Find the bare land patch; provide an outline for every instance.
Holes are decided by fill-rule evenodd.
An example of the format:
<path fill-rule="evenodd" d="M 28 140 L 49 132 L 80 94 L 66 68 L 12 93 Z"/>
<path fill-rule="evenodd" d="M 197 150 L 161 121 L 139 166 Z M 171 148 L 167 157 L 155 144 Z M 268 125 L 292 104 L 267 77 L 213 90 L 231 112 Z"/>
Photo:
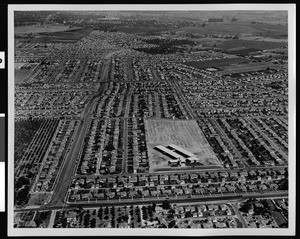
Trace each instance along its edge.
<path fill-rule="evenodd" d="M 38 63 L 32 63 L 34 64 L 28 63 L 15 63 L 14 75 L 15 83 L 16 84 L 18 84 L 22 82 L 26 76 L 28 76 L 32 71 L 37 64 L 38 66 Z M 24 66 L 29 66 L 30 64 L 30 67 L 21 68 Z"/>
<path fill-rule="evenodd" d="M 32 206 L 43 205 L 47 203 L 52 195 L 52 193 L 50 192 L 46 192 L 42 193 L 36 193 L 30 194 L 30 197 L 27 205 L 30 206 Z"/>
<path fill-rule="evenodd" d="M 154 149 L 155 146 L 160 145 L 167 146 L 170 144 L 174 144 L 196 155 L 200 162 L 199 166 L 207 168 L 209 166 L 215 167 L 221 165 L 219 161 L 213 151 L 200 128 L 195 120 L 191 120 L 147 119 L 145 123 L 147 138 L 147 145 L 149 158 L 150 172 L 166 170 L 167 171 L 171 170 L 184 169 L 184 168 L 188 170 L 194 168 L 190 166 L 188 167 L 172 167 L 168 165 L 169 157 L 161 153 Z"/>

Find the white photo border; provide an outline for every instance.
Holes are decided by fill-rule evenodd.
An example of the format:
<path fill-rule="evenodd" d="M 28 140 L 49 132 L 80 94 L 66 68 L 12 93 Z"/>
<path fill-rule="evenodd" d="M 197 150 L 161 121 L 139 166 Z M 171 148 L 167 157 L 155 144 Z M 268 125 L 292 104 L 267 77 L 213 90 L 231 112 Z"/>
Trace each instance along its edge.
<path fill-rule="evenodd" d="M 102 236 L 219 236 L 242 235 L 248 236 L 265 235 L 295 235 L 295 214 L 296 196 L 295 192 L 296 176 L 296 96 L 296 43 L 295 39 L 296 35 L 296 4 L 110 4 L 85 5 L 81 4 L 72 5 L 64 4 L 59 5 L 47 4 L 31 4 L 17 5 L 9 4 L 8 7 L 8 73 L 8 174 L 8 198 L 7 202 L 8 216 L 8 236 Z M 236 11 L 243 10 L 288 11 L 288 56 L 289 78 L 289 159 L 289 200 L 289 228 L 285 229 L 273 228 L 275 229 L 253 229 L 249 228 L 227 229 L 150 229 L 135 228 L 133 229 L 119 228 L 94 228 L 74 228 L 70 229 L 66 228 L 61 229 L 55 228 L 13 228 L 14 204 L 14 191 L 14 121 L 14 11 L 44 11 L 42 10 L 53 11 L 120 11 L 124 10 L 133 11 L 224 11 L 234 10 Z"/>

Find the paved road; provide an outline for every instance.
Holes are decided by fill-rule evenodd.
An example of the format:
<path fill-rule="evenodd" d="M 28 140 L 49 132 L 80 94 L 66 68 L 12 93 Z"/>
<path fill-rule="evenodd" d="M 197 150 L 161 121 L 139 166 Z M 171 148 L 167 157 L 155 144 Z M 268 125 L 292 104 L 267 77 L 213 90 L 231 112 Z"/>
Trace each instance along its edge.
<path fill-rule="evenodd" d="M 232 205 L 235 213 L 243 225 L 243 228 L 247 228 L 248 227 L 246 222 L 244 218 L 241 214 L 241 212 L 237 209 L 239 208 L 239 204 L 238 202 L 234 202 Z"/>
<path fill-rule="evenodd" d="M 75 135 L 73 144 L 71 146 L 69 154 L 68 154 L 58 179 L 56 188 L 54 190 L 52 199 L 50 201 L 49 205 L 53 205 L 62 204 L 72 178 L 71 176 L 75 166 L 76 160 L 78 158 L 82 143 L 87 129 L 89 125 L 89 117 L 93 109 L 93 105 L 96 103 L 98 95 L 99 95 L 106 89 L 106 84 L 102 84 L 98 92 L 97 96 L 92 99 L 88 104 L 85 110 L 84 114 L 77 131 L 76 135 Z"/>
<path fill-rule="evenodd" d="M 67 193 L 69 184 L 71 183 L 72 177 L 72 173 L 74 169 L 76 163 L 76 159 L 78 158 L 85 133 L 88 128 L 90 119 L 94 104 L 96 104 L 97 100 L 106 89 L 107 87 L 107 83 L 103 83 L 98 90 L 86 107 L 82 118 L 78 127 L 78 129 L 74 138 L 74 141 L 71 147 L 59 176 L 58 175 L 57 185 L 54 190 L 53 195 L 48 205 L 51 206 L 55 206 L 57 205 L 62 206 L 64 203 L 64 199 Z M 104 58 L 105 60 L 104 66 L 102 70 L 101 76 L 101 80 L 105 80 L 108 78 L 109 64 L 110 59 L 112 55 L 121 51 L 109 52 Z"/>
<path fill-rule="evenodd" d="M 225 201 L 229 202 L 238 200 L 242 201 L 248 198 L 275 198 L 288 197 L 288 192 L 273 192 L 265 193 L 251 193 L 238 195 L 234 194 L 223 195 L 202 196 L 198 196 L 194 195 L 190 198 L 185 197 L 177 198 L 168 198 L 167 200 L 171 203 L 188 203 L 219 202 Z M 75 209 L 79 207 L 87 208 L 96 207 L 110 206 L 115 205 L 113 206 L 128 205 L 137 205 L 150 204 L 155 201 L 156 203 L 160 203 L 166 200 L 165 196 L 164 198 L 154 198 L 142 200 L 143 199 L 137 200 L 120 200 L 122 201 L 114 200 L 104 201 L 100 203 L 87 203 L 75 204 L 53 205 L 49 205 L 41 207 L 32 208 L 16 209 L 15 212 L 32 211 L 58 210 L 65 209 Z"/>
<path fill-rule="evenodd" d="M 191 115 L 193 119 L 197 119 L 197 115 L 195 114 L 193 109 L 190 106 L 190 105 L 182 93 L 179 86 L 178 86 L 177 82 L 174 82 L 173 84 L 175 91 L 178 95 L 178 97 L 182 100 L 181 102 L 184 106 L 186 110 L 190 117 Z"/>
<path fill-rule="evenodd" d="M 225 138 L 226 138 L 228 143 L 229 143 L 231 147 L 234 151 L 235 153 L 242 162 L 245 167 L 249 168 L 249 167 L 248 163 L 244 160 L 244 158 L 241 154 L 239 150 L 237 150 L 237 149 L 231 140 L 225 132 L 221 127 L 218 122 L 217 123 L 215 119 L 213 119 L 211 120 L 215 123 L 214 124 Z"/>
<path fill-rule="evenodd" d="M 224 168 L 205 168 L 199 169 L 199 171 L 204 172 L 227 172 L 231 173 L 234 172 L 238 172 L 242 170 L 245 171 L 257 170 L 259 169 L 264 170 L 271 169 L 276 170 L 285 169 L 288 167 L 286 166 L 270 166 L 266 167 L 262 166 L 260 167 L 250 167 L 246 169 L 242 168 L 230 168 L 232 169 Z M 193 169 L 181 171 L 175 171 L 177 172 L 171 171 L 156 172 L 150 173 L 135 173 L 136 176 L 140 176 L 145 175 L 145 176 L 161 174 L 166 175 L 171 175 L 183 173 L 184 174 L 195 173 L 195 168 L 193 168 Z M 109 178 L 116 177 L 119 175 L 101 175 L 101 178 Z M 84 175 L 73 175 L 72 178 L 85 178 L 88 176 Z M 89 178 L 96 178 L 100 175 L 88 175 Z"/>

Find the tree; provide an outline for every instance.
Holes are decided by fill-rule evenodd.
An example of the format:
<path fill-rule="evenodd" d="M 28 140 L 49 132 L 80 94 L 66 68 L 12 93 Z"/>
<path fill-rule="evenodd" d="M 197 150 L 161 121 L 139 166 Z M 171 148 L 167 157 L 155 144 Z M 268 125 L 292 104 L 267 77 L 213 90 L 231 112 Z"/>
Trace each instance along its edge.
<path fill-rule="evenodd" d="M 155 212 L 156 210 L 156 203 L 154 201 L 152 204 L 152 211 Z"/>
<path fill-rule="evenodd" d="M 122 217 L 119 217 L 116 219 L 118 223 L 121 223 L 122 221 Z"/>
<path fill-rule="evenodd" d="M 34 222 L 35 222 L 37 227 L 39 227 L 43 222 L 43 220 L 39 217 L 35 219 L 34 218 Z"/>
<path fill-rule="evenodd" d="M 29 179 L 26 177 L 22 176 L 18 178 L 16 182 L 15 187 L 16 189 L 20 188 L 24 185 L 28 185 L 29 183 Z"/>
<path fill-rule="evenodd" d="M 122 217 L 123 221 L 127 222 L 129 218 L 128 215 L 125 215 Z"/>
<path fill-rule="evenodd" d="M 251 204 L 250 204 L 247 202 L 245 202 L 239 209 L 241 212 L 248 213 L 251 208 Z"/>
<path fill-rule="evenodd" d="M 175 214 L 175 210 L 174 209 L 170 209 L 169 212 L 171 214 Z"/>
<path fill-rule="evenodd" d="M 27 203 L 28 199 L 28 195 L 30 188 L 27 184 L 26 186 L 18 191 L 16 195 L 16 203 L 19 205 L 25 205 Z"/>
<path fill-rule="evenodd" d="M 176 223 L 175 220 L 173 220 L 169 223 L 168 228 L 173 228 L 174 227 Z"/>
<path fill-rule="evenodd" d="M 27 175 L 27 178 L 32 178 L 33 174 L 34 175 L 30 170 Z"/>
<path fill-rule="evenodd" d="M 109 144 L 104 148 L 106 149 L 104 150 L 111 151 L 115 150 L 115 146 L 114 148 L 113 144 Z"/>
<path fill-rule="evenodd" d="M 62 223 L 62 227 L 65 228 L 67 227 L 67 218 L 63 218 Z"/>
<path fill-rule="evenodd" d="M 90 214 L 85 214 L 84 219 L 84 227 L 88 227 L 90 223 Z"/>
<path fill-rule="evenodd" d="M 170 203 L 168 200 L 165 200 L 162 204 L 162 208 L 165 209 L 170 209 L 171 208 Z"/>
<path fill-rule="evenodd" d="M 194 215 L 190 212 L 192 211 L 187 211 L 185 214 L 185 218 L 192 217 Z"/>
<path fill-rule="evenodd" d="M 96 224 L 96 220 L 97 219 L 93 218 L 90 223 L 90 227 L 93 228 L 95 228 Z"/>

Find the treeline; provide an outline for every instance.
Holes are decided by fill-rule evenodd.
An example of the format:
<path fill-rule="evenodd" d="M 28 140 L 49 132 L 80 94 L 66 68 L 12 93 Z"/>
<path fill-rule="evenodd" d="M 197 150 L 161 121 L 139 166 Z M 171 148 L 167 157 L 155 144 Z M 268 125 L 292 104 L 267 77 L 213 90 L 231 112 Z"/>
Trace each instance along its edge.
<path fill-rule="evenodd" d="M 175 39 L 169 40 L 157 38 L 153 38 L 155 39 L 148 39 L 142 40 L 145 42 L 149 44 L 153 44 L 161 46 L 173 46 L 180 45 L 178 46 L 185 45 L 189 45 L 194 46 L 196 42 L 184 39 Z"/>
<path fill-rule="evenodd" d="M 180 52 L 180 53 L 184 52 L 184 49 L 179 47 L 171 46 L 160 46 L 156 47 L 151 47 L 139 48 L 133 49 L 140 52 L 144 52 L 148 54 L 169 54 L 176 53 Z"/>
<path fill-rule="evenodd" d="M 134 50 L 147 53 L 148 54 L 165 54 L 180 53 L 184 52 L 185 49 L 186 51 L 186 45 L 194 45 L 196 44 L 192 41 L 186 40 L 185 39 L 181 40 L 172 40 L 160 39 L 157 38 L 153 39 L 148 39 L 143 41 L 149 44 L 151 44 L 158 45 L 156 46 L 140 48 L 135 48 Z"/>

